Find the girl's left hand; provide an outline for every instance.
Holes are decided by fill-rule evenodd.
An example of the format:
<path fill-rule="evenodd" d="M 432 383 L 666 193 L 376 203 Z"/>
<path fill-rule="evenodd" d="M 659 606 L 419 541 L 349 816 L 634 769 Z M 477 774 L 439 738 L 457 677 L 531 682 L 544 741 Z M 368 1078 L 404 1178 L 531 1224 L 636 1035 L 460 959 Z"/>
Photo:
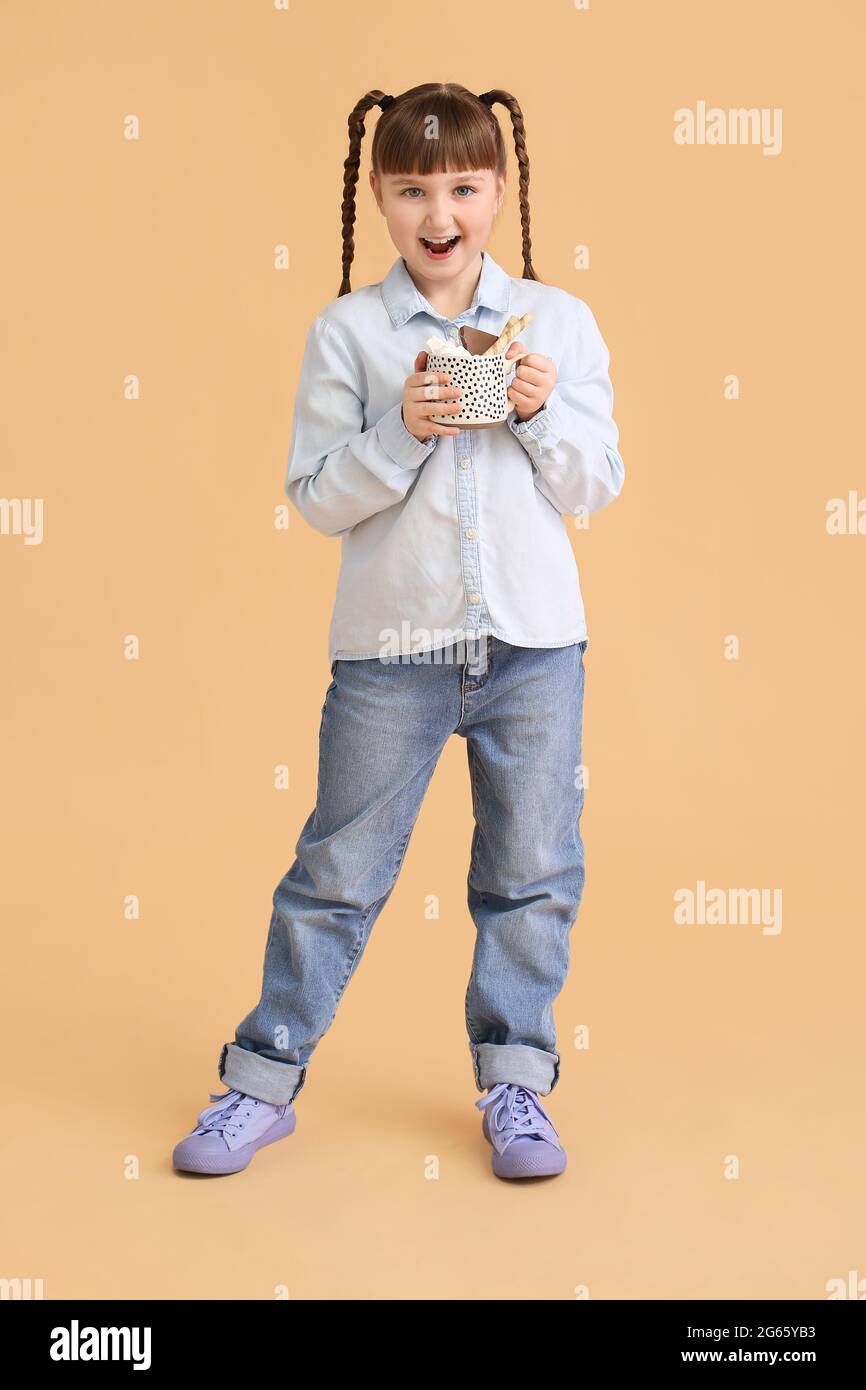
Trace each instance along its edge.
<path fill-rule="evenodd" d="M 520 421 L 531 417 L 543 406 L 556 384 L 556 368 L 551 359 L 536 353 L 528 353 L 516 368 L 512 382 L 507 392 L 508 399 L 514 407 Z M 513 340 L 504 355 L 508 359 L 526 351 L 525 344 Z"/>

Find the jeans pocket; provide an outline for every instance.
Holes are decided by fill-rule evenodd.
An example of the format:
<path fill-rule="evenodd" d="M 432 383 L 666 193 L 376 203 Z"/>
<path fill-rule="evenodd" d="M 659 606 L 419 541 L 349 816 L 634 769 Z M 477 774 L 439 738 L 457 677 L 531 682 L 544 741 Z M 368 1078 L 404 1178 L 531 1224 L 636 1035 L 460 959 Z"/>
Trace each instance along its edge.
<path fill-rule="evenodd" d="M 326 690 L 321 711 L 322 721 L 324 718 L 324 714 L 328 699 L 331 693 L 335 688 L 337 683 L 336 675 L 336 671 L 338 664 L 338 660 L 335 660 L 331 665 L 330 669 L 332 678 L 330 683 Z M 320 725 L 320 734 L 321 732 L 321 723 Z"/>

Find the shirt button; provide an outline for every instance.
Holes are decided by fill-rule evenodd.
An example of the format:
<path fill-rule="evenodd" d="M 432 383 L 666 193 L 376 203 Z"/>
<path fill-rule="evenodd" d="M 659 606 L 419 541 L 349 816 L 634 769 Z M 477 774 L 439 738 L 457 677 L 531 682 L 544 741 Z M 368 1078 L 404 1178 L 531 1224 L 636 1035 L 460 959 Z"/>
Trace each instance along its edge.
<path fill-rule="evenodd" d="M 464 469 L 468 469 L 471 465 L 471 460 L 464 458 L 460 460 L 460 467 Z"/>
<path fill-rule="evenodd" d="M 469 527 L 465 529 L 465 533 L 466 538 L 473 539 L 476 535 L 476 531 L 474 527 Z"/>
<path fill-rule="evenodd" d="M 480 595 L 476 592 L 472 591 L 469 595 L 469 599 L 470 603 L 475 604 L 480 601 Z"/>

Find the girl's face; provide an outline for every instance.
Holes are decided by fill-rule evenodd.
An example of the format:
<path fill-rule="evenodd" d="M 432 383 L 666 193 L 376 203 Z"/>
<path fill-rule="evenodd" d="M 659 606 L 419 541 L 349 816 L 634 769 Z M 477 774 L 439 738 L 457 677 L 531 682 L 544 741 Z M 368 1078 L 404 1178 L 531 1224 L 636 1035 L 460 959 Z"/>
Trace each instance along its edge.
<path fill-rule="evenodd" d="M 506 179 L 491 170 L 415 175 L 384 175 L 379 178 L 371 170 L 370 183 L 380 211 L 386 217 L 389 234 L 408 267 L 417 269 L 424 278 L 449 280 L 472 265 L 488 241 L 494 220 L 505 192 Z M 436 247 L 430 243 L 447 239 L 447 245 Z"/>

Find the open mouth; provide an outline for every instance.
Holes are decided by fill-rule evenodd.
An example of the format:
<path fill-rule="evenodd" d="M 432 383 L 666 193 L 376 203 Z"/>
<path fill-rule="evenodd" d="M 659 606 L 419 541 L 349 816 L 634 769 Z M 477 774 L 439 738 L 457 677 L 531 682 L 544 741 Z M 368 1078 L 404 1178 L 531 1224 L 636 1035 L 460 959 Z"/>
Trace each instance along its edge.
<path fill-rule="evenodd" d="M 445 259 L 452 253 L 461 237 L 457 235 L 443 240 L 436 240 L 420 237 L 421 244 L 424 246 L 427 256 L 433 259 Z"/>

